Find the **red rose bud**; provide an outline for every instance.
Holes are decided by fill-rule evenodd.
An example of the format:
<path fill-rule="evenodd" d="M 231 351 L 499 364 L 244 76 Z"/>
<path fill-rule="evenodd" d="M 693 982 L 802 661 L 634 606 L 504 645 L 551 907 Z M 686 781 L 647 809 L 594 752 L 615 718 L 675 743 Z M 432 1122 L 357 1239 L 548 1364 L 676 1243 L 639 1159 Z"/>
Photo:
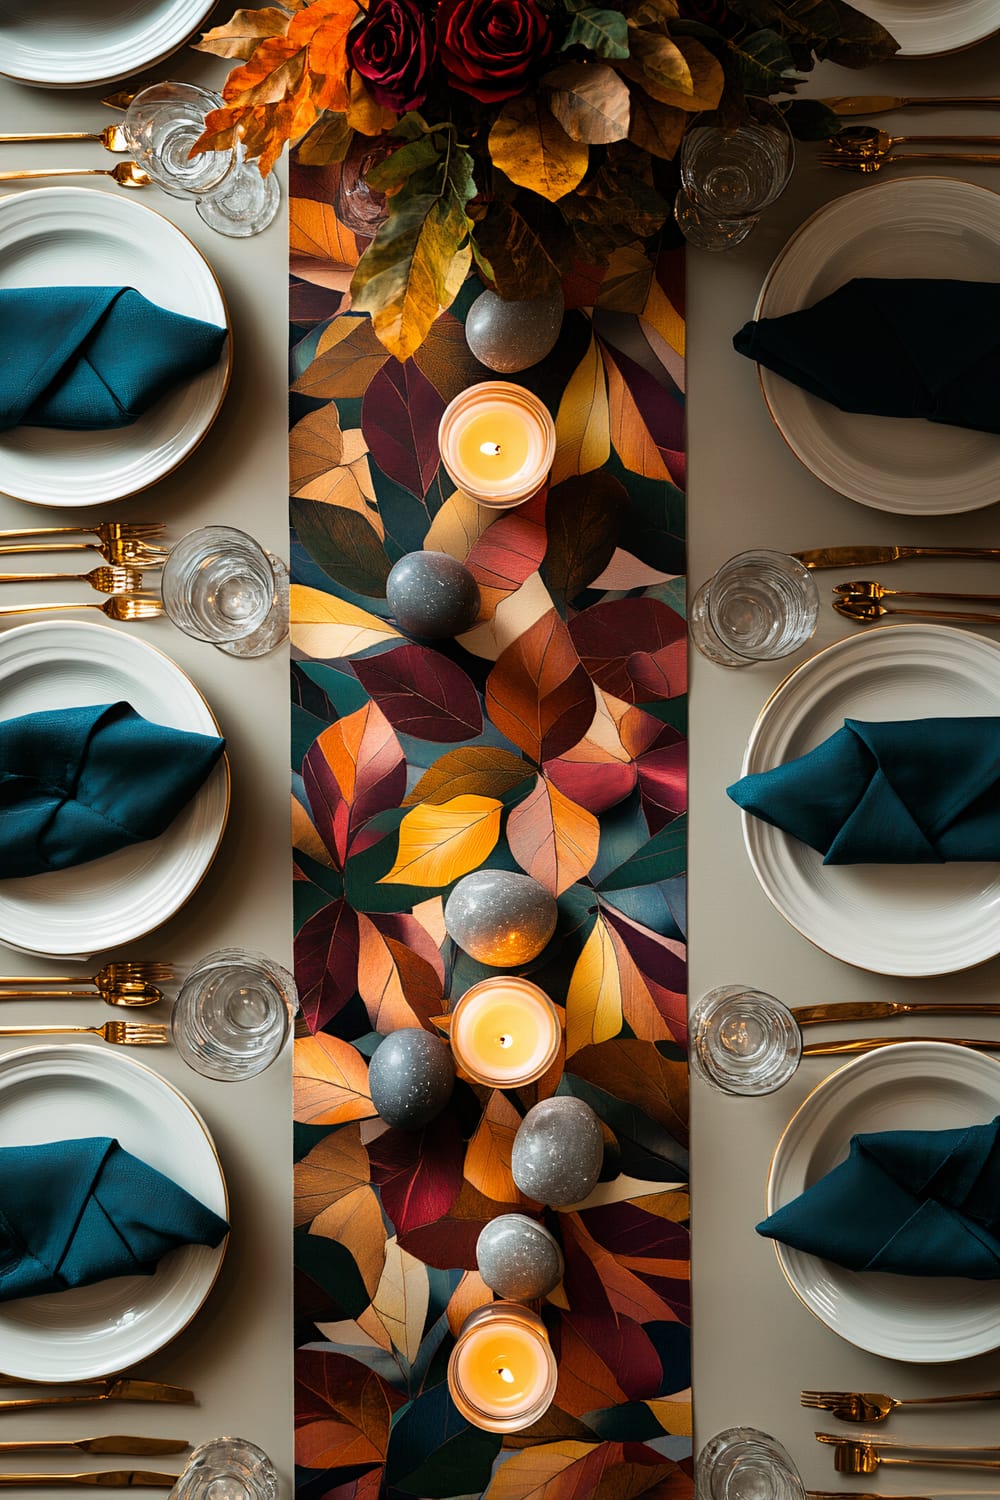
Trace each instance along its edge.
<path fill-rule="evenodd" d="M 412 0 L 374 0 L 362 24 L 350 33 L 348 48 L 351 65 L 366 82 L 368 91 L 379 105 L 401 113 L 419 107 L 426 99 L 432 44 L 424 11 Z"/>
<path fill-rule="evenodd" d="M 441 61 L 454 87 L 485 103 L 501 101 L 523 92 L 529 75 L 551 50 L 552 36 L 548 19 L 535 0 L 441 0 L 437 12 L 437 40 Z"/>

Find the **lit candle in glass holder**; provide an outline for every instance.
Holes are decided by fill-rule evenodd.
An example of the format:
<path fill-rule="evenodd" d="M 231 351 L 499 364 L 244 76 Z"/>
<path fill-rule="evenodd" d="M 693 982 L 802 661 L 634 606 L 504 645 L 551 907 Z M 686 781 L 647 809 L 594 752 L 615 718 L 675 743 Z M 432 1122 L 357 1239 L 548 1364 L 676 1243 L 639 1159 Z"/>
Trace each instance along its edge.
<path fill-rule="evenodd" d="M 557 1366 L 541 1317 L 516 1303 L 496 1302 L 472 1312 L 463 1325 L 449 1361 L 447 1377 L 451 1398 L 467 1421 L 485 1430 L 504 1433 L 519 1431 L 537 1421 L 551 1404 L 557 1385 Z"/>
<path fill-rule="evenodd" d="M 554 422 L 546 406 L 528 390 L 510 382 L 483 382 L 461 392 L 446 408 L 439 426 L 439 445 L 442 463 L 456 487 L 483 506 L 505 508 L 521 504 L 543 487 L 554 459 L 556 442 Z"/>
<path fill-rule="evenodd" d="M 462 995 L 452 1012 L 450 1038 L 455 1063 L 470 1077 L 479 1083 L 498 1088 L 517 1088 L 541 1078 L 558 1055 L 561 1038 L 561 1024 L 555 1008 L 542 990 L 526 979 L 499 976 L 479 982 Z"/>

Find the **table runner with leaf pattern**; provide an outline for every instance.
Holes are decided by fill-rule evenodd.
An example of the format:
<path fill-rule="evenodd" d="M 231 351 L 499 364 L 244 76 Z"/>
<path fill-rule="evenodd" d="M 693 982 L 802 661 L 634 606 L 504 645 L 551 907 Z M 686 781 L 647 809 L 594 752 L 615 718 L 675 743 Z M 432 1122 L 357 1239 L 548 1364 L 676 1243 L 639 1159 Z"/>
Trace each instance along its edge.
<path fill-rule="evenodd" d="M 473 279 L 405 366 L 386 356 L 366 317 L 350 312 L 348 287 L 359 244 L 333 213 L 338 170 L 293 164 L 291 195 L 291 421 L 293 822 L 297 977 L 304 1011 L 295 1050 L 296 1456 L 299 1496 L 319 1500 L 686 1498 L 691 1486 L 684 944 L 685 695 L 682 252 L 664 251 L 652 280 L 621 251 L 605 273 L 584 267 L 565 287 L 568 308 L 558 347 L 544 362 L 515 376 L 554 412 L 559 446 L 548 490 L 517 510 L 491 514 L 455 492 L 440 466 L 435 434 L 444 405 L 471 382 L 495 377 L 468 352 L 462 322 L 481 287 Z M 535 1086 L 501 1093 L 460 1081 L 445 1113 L 417 1133 L 384 1127 L 367 1094 L 367 1060 L 384 1032 L 413 1025 L 446 1034 L 449 1000 L 491 972 L 456 948 L 443 930 L 443 901 L 458 878 L 482 866 L 528 871 L 559 897 L 556 936 L 527 972 L 566 1011 L 565 1057 Z M 509 1210 L 535 1214 L 555 1232 L 565 1250 L 566 1278 L 541 1306 L 560 1368 L 554 1405 L 532 1429 L 505 1440 L 465 1424 L 448 1397 L 445 1366 L 463 1317 L 492 1296 L 475 1271 L 475 1240 L 487 1220 Z M 523 1200 L 510 1176 L 511 1141 L 530 1104 L 557 1091 L 586 1099 L 606 1126 L 606 1171 L 586 1205 L 560 1213 Z M 406 639 L 388 618 L 384 582 L 394 560 L 423 547 L 464 559 L 482 590 L 482 619 L 460 640 L 433 647 Z"/>

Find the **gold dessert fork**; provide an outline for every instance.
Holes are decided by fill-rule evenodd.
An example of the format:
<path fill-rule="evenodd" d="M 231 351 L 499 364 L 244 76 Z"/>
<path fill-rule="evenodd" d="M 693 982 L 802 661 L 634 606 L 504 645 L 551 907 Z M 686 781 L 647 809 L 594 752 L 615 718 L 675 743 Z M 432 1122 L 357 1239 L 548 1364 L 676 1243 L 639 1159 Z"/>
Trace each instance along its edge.
<path fill-rule="evenodd" d="M 838 151 L 863 156 L 885 155 L 901 143 L 962 145 L 967 144 L 1000 146 L 1000 135 L 950 135 L 944 134 L 891 136 L 886 132 L 871 126 L 851 126 L 828 138 L 826 144 Z"/>
<path fill-rule="evenodd" d="M 71 141 L 79 140 L 99 142 L 109 151 L 115 153 L 124 153 L 130 149 L 128 140 L 123 124 L 115 123 L 106 127 L 101 132 L 16 133 L 0 134 L 0 144 Z"/>
<path fill-rule="evenodd" d="M 970 1393 L 912 1398 L 896 1398 L 885 1393 L 853 1392 L 838 1390 L 807 1390 L 800 1393 L 800 1402 L 803 1407 L 829 1411 L 841 1420 L 862 1423 L 879 1423 L 885 1421 L 894 1410 L 902 1406 L 946 1405 L 963 1403 L 1000 1400 L 1000 1389 Z"/>
<path fill-rule="evenodd" d="M 877 173 L 883 166 L 911 162 L 919 163 L 1000 165 L 1000 154 L 988 154 L 967 152 L 933 153 L 918 152 L 894 154 L 890 151 L 871 155 L 857 155 L 844 151 L 822 154 L 817 159 L 820 165 L 866 174 Z"/>
<path fill-rule="evenodd" d="M 87 583 L 96 591 L 111 595 L 130 593 L 141 589 L 143 576 L 140 570 L 132 566 L 99 566 L 84 574 L 61 573 L 24 573 L 0 574 L 0 584 L 9 583 L 59 581 L 79 581 Z"/>
<path fill-rule="evenodd" d="M 100 169 L 96 168 L 34 169 L 0 172 L 0 182 L 24 181 L 68 176 L 97 175 L 111 178 L 119 185 L 129 189 L 138 189 L 150 185 L 152 180 L 148 173 L 133 162 L 120 162 L 110 169 Z"/>
<path fill-rule="evenodd" d="M 0 607 L 0 618 L 19 614 L 61 611 L 77 611 L 81 609 L 98 609 L 110 618 L 124 622 L 155 618 L 163 615 L 163 604 L 157 595 L 146 595 L 124 594 L 110 597 L 104 603 L 88 602 L 25 605 Z"/>
<path fill-rule="evenodd" d="M 59 1034 L 94 1035 L 113 1045 L 135 1046 L 166 1045 L 169 1040 L 169 1031 L 166 1025 L 143 1022 L 129 1022 L 114 1020 L 97 1027 L 68 1026 L 52 1025 L 17 1027 L 0 1026 L 0 1037 L 31 1036 L 46 1036 Z"/>

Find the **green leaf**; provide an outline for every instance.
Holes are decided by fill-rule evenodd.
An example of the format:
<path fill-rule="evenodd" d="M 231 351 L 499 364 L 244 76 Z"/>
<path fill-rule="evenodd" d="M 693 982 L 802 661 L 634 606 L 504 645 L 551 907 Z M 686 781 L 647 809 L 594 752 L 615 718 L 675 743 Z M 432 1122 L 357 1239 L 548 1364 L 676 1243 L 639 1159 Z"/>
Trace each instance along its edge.
<path fill-rule="evenodd" d="M 629 53 L 627 20 L 620 11 L 608 10 L 588 6 L 577 11 L 562 44 L 562 51 L 577 45 L 606 58 L 619 59 L 628 57 Z"/>
<path fill-rule="evenodd" d="M 374 597 L 383 597 L 390 564 L 380 539 L 368 521 L 358 512 L 339 506 L 293 496 L 290 502 L 292 522 L 303 545 L 310 555 L 334 582 L 353 593 Z"/>
<path fill-rule="evenodd" d="M 784 90 L 790 78 L 797 82 L 794 58 L 787 44 L 777 32 L 765 28 L 729 45 L 735 59 L 741 84 L 747 94 L 765 97 Z"/>
<path fill-rule="evenodd" d="M 732 11 L 752 24 L 775 29 L 794 47 L 796 43 L 805 44 L 819 59 L 828 58 L 849 67 L 862 68 L 887 60 L 899 50 L 899 44 L 881 24 L 857 10 L 842 0 L 729 0 Z"/>
<path fill-rule="evenodd" d="M 682 815 L 670 823 L 651 839 L 644 843 L 632 856 L 600 882 L 599 889 L 613 891 L 664 880 L 684 872 L 686 868 L 686 817 Z"/>
<path fill-rule="evenodd" d="M 801 140 L 818 140 L 827 139 L 841 132 L 845 127 L 845 121 L 819 100 L 813 99 L 797 99 L 782 107 L 786 121 L 793 136 Z"/>
<path fill-rule="evenodd" d="M 365 178 L 367 185 L 379 192 L 397 189 L 411 178 L 416 172 L 435 167 L 442 162 L 447 145 L 436 135 L 427 134 L 414 141 L 399 147 L 367 171 Z"/>
<path fill-rule="evenodd" d="M 354 130 L 348 125 L 344 115 L 336 112 L 327 112 L 299 143 L 295 150 L 300 164 L 311 166 L 329 165 L 343 160 L 354 137 Z"/>

